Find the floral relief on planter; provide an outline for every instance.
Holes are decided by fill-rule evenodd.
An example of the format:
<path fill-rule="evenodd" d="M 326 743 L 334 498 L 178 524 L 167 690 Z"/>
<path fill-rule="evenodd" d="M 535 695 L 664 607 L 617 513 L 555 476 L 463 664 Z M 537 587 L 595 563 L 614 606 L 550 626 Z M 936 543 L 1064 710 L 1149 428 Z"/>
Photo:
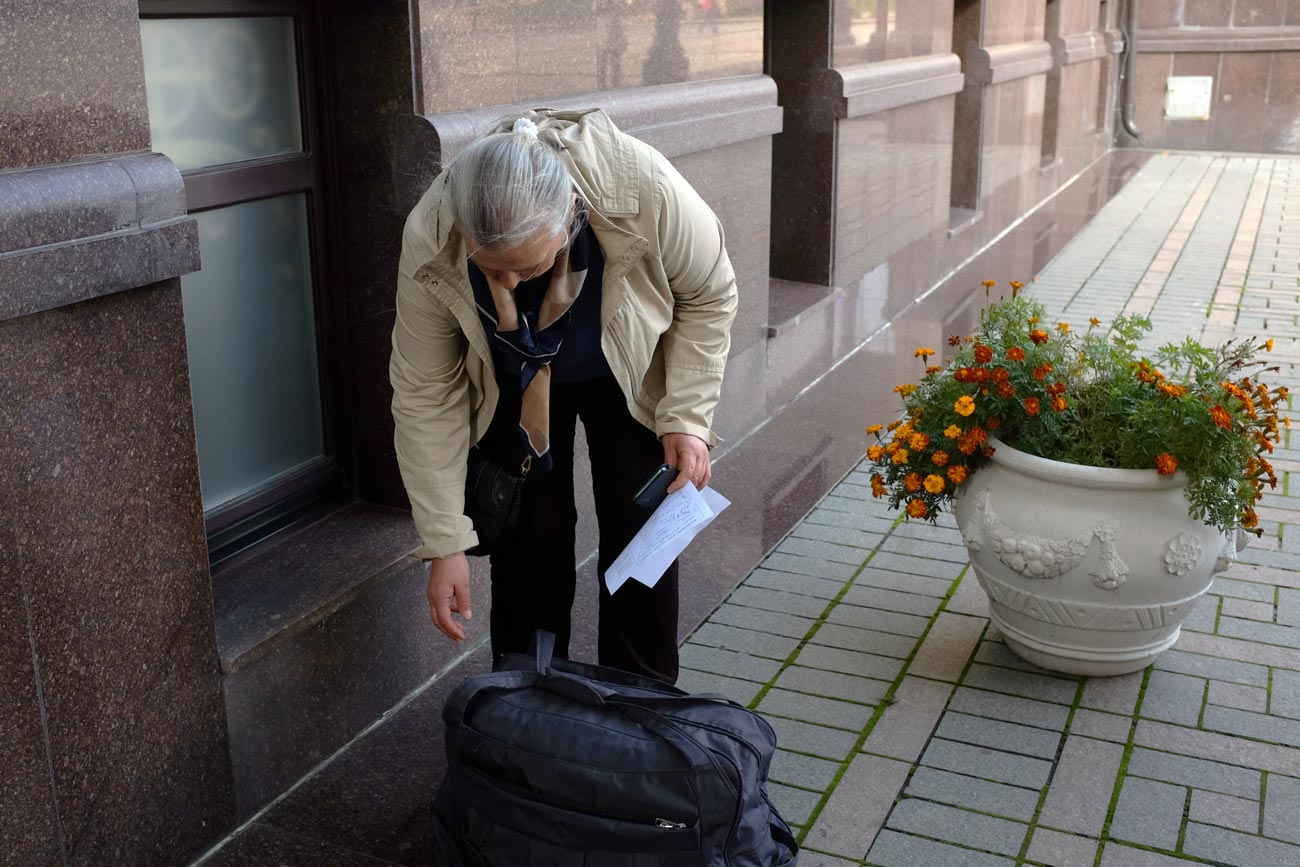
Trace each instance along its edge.
<path fill-rule="evenodd" d="M 1204 552 L 1199 540 L 1195 537 L 1186 533 L 1180 533 L 1167 543 L 1164 559 L 1168 572 L 1180 577 L 1192 571 L 1197 567 Z"/>

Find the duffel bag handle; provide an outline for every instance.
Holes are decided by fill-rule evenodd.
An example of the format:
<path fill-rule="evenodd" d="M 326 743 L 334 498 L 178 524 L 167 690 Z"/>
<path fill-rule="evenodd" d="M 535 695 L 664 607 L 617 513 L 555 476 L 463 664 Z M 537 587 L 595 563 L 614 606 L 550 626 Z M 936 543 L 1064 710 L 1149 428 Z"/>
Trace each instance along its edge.
<path fill-rule="evenodd" d="M 553 632 L 538 628 L 535 633 L 531 650 L 535 661 L 535 670 L 540 675 L 548 675 L 553 657 L 556 638 Z"/>

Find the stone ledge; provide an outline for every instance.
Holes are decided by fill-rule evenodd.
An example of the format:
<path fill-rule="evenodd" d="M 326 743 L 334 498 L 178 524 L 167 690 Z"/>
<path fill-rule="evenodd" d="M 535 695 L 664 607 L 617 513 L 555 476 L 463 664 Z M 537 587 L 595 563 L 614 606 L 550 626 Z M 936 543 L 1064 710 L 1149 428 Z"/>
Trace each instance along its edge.
<path fill-rule="evenodd" d="M 832 110 L 837 118 L 850 118 L 921 102 L 960 92 L 964 84 L 959 58 L 954 53 L 862 64 L 829 70 L 834 91 L 827 97 L 833 101 Z"/>
<path fill-rule="evenodd" d="M 1189 52 L 1204 53 L 1227 52 L 1300 51 L 1300 27 L 1249 27 L 1245 28 L 1197 28 L 1193 29 L 1171 28 L 1139 31 L 1133 42 L 1138 53 L 1182 53 Z"/>
<path fill-rule="evenodd" d="M 1115 29 L 1109 29 L 1102 32 L 1102 36 L 1107 52 L 1112 55 L 1118 55 L 1124 52 L 1125 44 L 1125 39 L 1122 31 Z"/>
<path fill-rule="evenodd" d="M 174 164 L 162 154 L 135 154 L 102 160 L 0 172 L 0 322 L 176 277 L 199 269 L 197 225 L 186 213 L 183 181 Z"/>
<path fill-rule="evenodd" d="M 1052 48 L 1045 40 L 984 47 L 974 52 L 970 65 L 966 72 L 968 80 L 973 83 L 989 85 L 1007 82 L 1049 71 L 1053 66 Z"/>
<path fill-rule="evenodd" d="M 1060 66 L 1066 66 L 1098 59 L 1105 56 L 1108 52 L 1106 41 L 1103 34 L 1092 32 L 1070 34 L 1062 37 L 1054 37 L 1049 39 L 1055 63 Z"/>
<path fill-rule="evenodd" d="M 425 116 L 409 115 L 397 119 L 394 161 L 395 207 L 399 213 L 407 214 L 444 163 L 478 137 L 500 117 L 541 106 L 573 110 L 596 106 L 604 109 L 621 129 L 652 145 L 669 158 L 710 150 L 779 133 L 783 126 L 783 110 L 777 103 L 777 84 L 765 74 L 740 77 L 585 94 Z"/>

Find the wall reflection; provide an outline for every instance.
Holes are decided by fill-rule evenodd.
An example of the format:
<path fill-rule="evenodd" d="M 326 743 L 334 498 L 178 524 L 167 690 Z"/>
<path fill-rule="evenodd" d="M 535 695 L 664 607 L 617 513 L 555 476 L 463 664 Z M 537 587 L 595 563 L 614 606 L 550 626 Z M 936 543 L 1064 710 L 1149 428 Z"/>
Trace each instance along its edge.
<path fill-rule="evenodd" d="M 614 89 L 761 73 L 763 66 L 762 0 L 421 0 L 419 12 L 423 74 L 423 114 L 429 114 Z"/>
<path fill-rule="evenodd" d="M 833 62 L 837 66 L 946 53 L 951 50 L 952 26 L 951 8 L 945 4 L 907 0 L 836 0 L 834 11 L 834 33 Z"/>

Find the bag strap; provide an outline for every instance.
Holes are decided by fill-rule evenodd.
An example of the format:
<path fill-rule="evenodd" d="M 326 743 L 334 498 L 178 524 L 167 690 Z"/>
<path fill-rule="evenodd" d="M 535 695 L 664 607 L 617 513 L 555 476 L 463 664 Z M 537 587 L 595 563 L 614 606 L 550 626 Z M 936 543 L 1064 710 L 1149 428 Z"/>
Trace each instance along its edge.
<path fill-rule="evenodd" d="M 538 628 L 535 633 L 530 651 L 535 660 L 535 672 L 540 675 L 546 675 L 550 670 L 553 657 L 556 637 L 552 632 Z"/>

